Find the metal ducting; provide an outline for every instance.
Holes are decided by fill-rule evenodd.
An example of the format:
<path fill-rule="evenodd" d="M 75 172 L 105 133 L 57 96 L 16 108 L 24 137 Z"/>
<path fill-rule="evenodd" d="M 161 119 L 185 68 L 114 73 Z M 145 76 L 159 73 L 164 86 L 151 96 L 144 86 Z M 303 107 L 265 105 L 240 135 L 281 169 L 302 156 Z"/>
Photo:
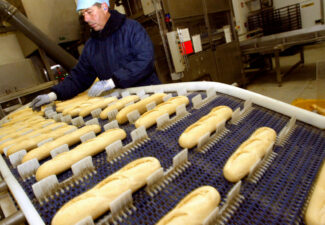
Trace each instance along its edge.
<path fill-rule="evenodd" d="M 78 61 L 71 55 L 52 40 L 40 30 L 36 27 L 30 22 L 28 20 L 17 8 L 13 6 L 5 0 L 0 0 L 0 15 L 5 20 L 14 26 L 22 32 L 37 45 L 46 52 L 48 56 L 58 63 L 62 65 L 65 69 L 70 70 L 76 65 Z"/>

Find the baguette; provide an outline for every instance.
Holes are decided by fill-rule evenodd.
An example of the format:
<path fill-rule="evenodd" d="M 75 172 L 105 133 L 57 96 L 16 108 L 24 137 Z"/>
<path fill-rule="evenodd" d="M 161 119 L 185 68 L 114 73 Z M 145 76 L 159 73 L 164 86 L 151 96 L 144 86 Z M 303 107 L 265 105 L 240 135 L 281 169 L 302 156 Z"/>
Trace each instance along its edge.
<path fill-rule="evenodd" d="M 56 102 L 55 104 L 56 106 L 56 110 L 57 112 L 61 112 L 66 108 L 71 107 L 69 106 L 74 107 L 79 104 L 89 99 L 90 97 L 86 94 L 88 93 L 84 92 L 80 94 L 71 99 L 64 101 L 60 102 Z"/>
<path fill-rule="evenodd" d="M 135 127 L 137 128 L 143 126 L 145 126 L 146 129 L 156 124 L 156 119 L 165 114 L 171 115 L 175 113 L 177 107 L 183 104 L 188 105 L 189 103 L 189 99 L 185 96 L 179 96 L 177 97 L 173 97 L 171 98 L 167 101 L 158 105 L 153 109 L 146 112 L 135 122 Z"/>
<path fill-rule="evenodd" d="M 98 133 L 101 131 L 101 127 L 99 125 L 95 124 L 96 125 L 88 125 L 81 128 L 71 133 L 65 135 L 56 139 L 56 140 L 46 143 L 45 144 L 30 151 L 23 157 L 22 162 L 23 163 L 34 158 L 38 159 L 39 161 L 46 158 L 50 156 L 50 152 L 54 149 L 63 145 L 66 144 L 69 146 L 76 144 L 80 142 L 80 137 L 92 131 L 96 133 Z"/>
<path fill-rule="evenodd" d="M 121 169 L 106 178 L 91 189 L 84 193 L 74 198 L 68 202 L 57 212 L 52 221 L 51 225 L 72 225 L 89 216 L 95 219 L 99 217 L 110 209 L 110 203 L 123 193 L 130 189 L 134 192 L 142 187 L 146 184 L 146 179 L 158 169 L 161 168 L 160 161 L 153 157 L 145 157 L 136 160 L 128 164 Z"/>
<path fill-rule="evenodd" d="M 113 104 L 107 107 L 101 112 L 100 117 L 100 118 L 104 120 L 108 118 L 108 112 L 109 112 L 116 109 L 117 110 L 119 111 L 120 110 L 127 104 L 131 102 L 135 102 L 139 100 L 140 99 L 139 96 L 135 95 L 129 95 L 131 96 L 127 96 L 119 100 Z"/>
<path fill-rule="evenodd" d="M 137 110 L 139 111 L 140 115 L 147 111 L 146 107 L 149 103 L 154 102 L 157 104 L 163 102 L 163 98 L 167 95 L 163 93 L 156 93 L 158 94 L 154 94 L 134 104 L 128 106 L 119 111 L 116 117 L 116 121 L 117 120 L 119 124 L 123 124 L 127 122 L 128 120 L 127 115 L 132 112 L 132 111 Z"/>
<path fill-rule="evenodd" d="M 183 132 L 179 138 L 179 143 L 181 147 L 190 149 L 191 148 L 192 148 L 198 144 L 200 138 L 204 136 L 206 133 L 210 133 L 210 134 L 216 130 L 216 126 L 221 123 L 231 118 L 233 112 L 231 108 L 227 106 L 218 106 L 214 108 L 213 108 L 210 113 L 200 119 L 196 122 L 190 126 Z"/>
<path fill-rule="evenodd" d="M 12 139 L 1 144 L 0 145 L 0 152 L 3 153 L 4 148 L 16 143 L 22 142 L 31 137 L 33 137 L 39 135 L 43 133 L 46 133 L 60 126 L 67 126 L 67 124 L 62 122 L 57 122 L 59 123 L 54 123 L 40 129 L 38 129 L 38 125 L 34 127 L 33 131 L 18 137 Z"/>
<path fill-rule="evenodd" d="M 227 180 L 231 182 L 236 182 L 240 180 L 244 177 L 249 173 L 252 166 L 256 163 L 265 155 L 267 150 L 271 143 L 275 141 L 276 137 L 276 132 L 272 128 L 266 127 L 261 127 L 254 132 L 245 142 L 241 144 L 237 150 L 233 153 L 226 163 L 223 170 L 224 175 Z"/>
<path fill-rule="evenodd" d="M 311 196 L 310 202 L 308 204 L 305 216 L 305 221 L 307 225 L 324 225 L 325 223 L 325 213 L 324 209 L 325 203 L 325 164 L 324 162 L 321 168 L 317 179 L 315 185 L 315 187 Z"/>
<path fill-rule="evenodd" d="M 72 117 L 76 116 L 80 115 L 78 116 L 84 117 L 90 114 L 91 112 L 92 111 L 98 108 L 104 108 L 109 104 L 117 100 L 117 98 L 115 97 L 106 97 L 108 98 L 102 97 L 96 97 L 90 99 L 74 108 L 73 109 L 63 110 L 63 115 L 67 115 L 68 114 L 72 116 Z"/>
<path fill-rule="evenodd" d="M 52 159 L 46 162 L 39 167 L 36 172 L 36 180 L 39 181 L 44 178 L 52 175 L 56 175 L 61 173 L 65 171 L 71 167 L 75 163 L 88 156 L 93 156 L 99 153 L 105 149 L 109 145 L 118 140 L 123 140 L 126 136 L 125 131 L 119 128 L 113 128 L 115 129 L 110 129 L 96 137 L 85 142 L 79 145 L 70 151 L 62 153 L 58 155 Z"/>
<path fill-rule="evenodd" d="M 204 221 L 210 214 L 220 203 L 220 195 L 218 191 L 214 187 L 208 186 L 203 186 L 196 189 L 189 194 L 182 200 L 178 203 L 176 207 L 161 219 L 156 225 L 181 225 L 179 224 L 194 225 L 203 224 Z"/>
<path fill-rule="evenodd" d="M 24 150 L 28 151 L 34 148 L 36 148 L 38 143 L 47 139 L 51 138 L 55 139 L 63 135 L 67 132 L 76 127 L 71 125 L 67 125 L 69 126 L 64 126 L 54 130 L 48 130 L 48 132 L 42 133 L 40 135 L 33 137 L 28 138 L 26 139 L 22 142 L 16 143 L 7 150 L 7 156 L 9 156 L 12 154 L 24 149 Z"/>

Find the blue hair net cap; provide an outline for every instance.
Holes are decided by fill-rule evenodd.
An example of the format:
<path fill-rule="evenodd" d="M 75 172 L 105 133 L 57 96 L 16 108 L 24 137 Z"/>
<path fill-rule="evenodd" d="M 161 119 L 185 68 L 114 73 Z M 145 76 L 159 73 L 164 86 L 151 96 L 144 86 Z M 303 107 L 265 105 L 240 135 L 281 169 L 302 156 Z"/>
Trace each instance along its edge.
<path fill-rule="evenodd" d="M 91 7 L 96 3 L 102 3 L 106 2 L 108 6 L 110 6 L 109 1 L 110 0 L 78 0 L 77 4 L 77 8 L 76 11 L 78 12 L 79 10 L 86 9 Z"/>

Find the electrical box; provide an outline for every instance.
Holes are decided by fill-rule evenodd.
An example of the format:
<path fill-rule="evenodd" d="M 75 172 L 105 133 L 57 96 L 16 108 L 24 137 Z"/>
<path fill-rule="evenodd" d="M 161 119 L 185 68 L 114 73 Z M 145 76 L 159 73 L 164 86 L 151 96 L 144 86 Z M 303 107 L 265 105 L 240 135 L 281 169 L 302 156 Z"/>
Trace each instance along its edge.
<path fill-rule="evenodd" d="M 76 5 L 75 0 L 22 0 L 22 4 L 26 13 L 28 19 L 32 24 L 38 28 L 43 32 L 56 43 L 61 43 L 73 41 L 80 39 L 80 31 L 79 16 L 76 10 Z M 21 33 L 17 35 L 17 36 L 22 49 L 25 56 L 28 56 L 38 48 L 35 44 L 24 35 Z"/>
<path fill-rule="evenodd" d="M 156 1 L 156 5 L 157 9 L 157 10 L 161 10 L 162 9 L 161 6 L 160 2 L 157 1 L 156 0 L 141 0 L 141 2 L 144 14 L 145 15 L 151 14 L 155 12 L 155 8 L 154 3 L 153 1 Z"/>
<path fill-rule="evenodd" d="M 185 66 L 184 62 L 183 57 L 181 54 L 181 50 L 180 42 L 177 36 L 177 32 L 175 31 L 171 32 L 168 32 L 167 34 L 167 38 L 171 54 L 173 63 L 175 68 L 175 70 L 177 73 L 182 72 L 185 70 Z"/>

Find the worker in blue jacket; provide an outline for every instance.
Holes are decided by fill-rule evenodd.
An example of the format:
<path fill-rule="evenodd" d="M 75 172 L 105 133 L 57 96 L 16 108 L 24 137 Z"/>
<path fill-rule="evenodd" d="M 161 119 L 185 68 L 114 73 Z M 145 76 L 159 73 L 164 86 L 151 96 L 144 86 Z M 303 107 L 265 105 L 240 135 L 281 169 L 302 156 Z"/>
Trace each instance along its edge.
<path fill-rule="evenodd" d="M 136 20 L 127 19 L 125 16 L 114 10 L 109 10 L 109 4 L 108 0 L 78 0 L 77 7 L 77 11 L 83 14 L 85 22 L 87 22 L 92 29 L 91 37 L 86 43 L 77 65 L 72 69 L 71 74 L 64 79 L 64 81 L 53 87 L 51 93 L 37 96 L 32 102 L 31 107 L 38 108 L 42 105 L 47 104 L 55 100 L 64 100 L 69 99 L 86 90 L 91 86 L 97 77 L 101 80 L 94 84 L 88 92 L 88 96 L 99 96 L 102 92 L 107 91 L 115 87 L 122 88 L 159 84 L 160 82 L 154 70 L 154 50 L 150 38 L 143 27 Z"/>

